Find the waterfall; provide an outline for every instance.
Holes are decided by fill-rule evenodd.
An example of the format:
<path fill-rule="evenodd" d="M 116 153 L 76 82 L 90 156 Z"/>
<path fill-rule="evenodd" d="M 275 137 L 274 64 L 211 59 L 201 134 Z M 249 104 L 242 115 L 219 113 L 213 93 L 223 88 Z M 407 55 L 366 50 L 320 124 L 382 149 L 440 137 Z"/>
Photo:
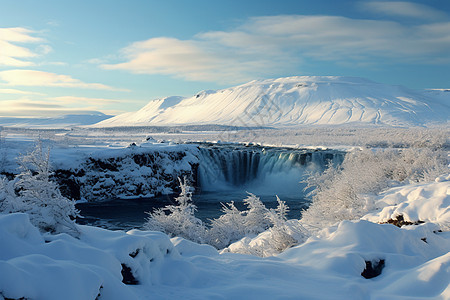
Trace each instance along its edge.
<path fill-rule="evenodd" d="M 198 185 L 201 190 L 208 191 L 214 191 L 238 188 L 261 194 L 301 193 L 303 185 L 299 182 L 304 179 L 305 174 L 314 171 L 324 170 L 329 163 L 340 164 L 346 153 L 335 150 L 272 148 L 264 148 L 256 146 L 207 146 L 201 145 L 200 152 L 198 174 Z"/>

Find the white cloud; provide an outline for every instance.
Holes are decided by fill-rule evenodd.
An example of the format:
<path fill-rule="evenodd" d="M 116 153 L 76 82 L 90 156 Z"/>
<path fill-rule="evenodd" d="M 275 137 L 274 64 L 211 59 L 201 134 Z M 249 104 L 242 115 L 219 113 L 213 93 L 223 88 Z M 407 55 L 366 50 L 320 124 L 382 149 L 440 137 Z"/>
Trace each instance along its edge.
<path fill-rule="evenodd" d="M 318 58 L 325 60 L 348 61 L 356 60 L 369 61 L 373 58 L 390 58 L 394 57 L 400 60 L 421 60 L 425 58 L 428 61 L 438 54 L 450 60 L 450 31 L 441 30 L 447 27 L 450 23 L 439 23 L 439 28 L 433 26 L 438 24 L 430 24 L 411 26 L 392 21 L 353 19 L 344 17 L 328 16 L 279 16 L 277 17 L 264 17 L 254 18 L 242 28 L 257 36 L 262 36 L 273 44 L 283 49 L 293 49 L 301 55 Z M 217 42 L 223 42 L 219 38 Z"/>
<path fill-rule="evenodd" d="M 0 94 L 8 94 L 25 95 L 39 95 L 41 96 L 46 94 L 36 92 L 28 91 L 19 90 L 15 89 L 0 89 Z"/>
<path fill-rule="evenodd" d="M 92 64 L 102 64 L 106 62 L 105 59 L 98 58 L 95 58 L 87 60 L 86 59 L 85 63 Z"/>
<path fill-rule="evenodd" d="M 29 43 L 36 42 L 40 42 L 44 41 L 42 39 L 37 37 L 33 37 L 32 35 L 34 31 L 24 28 L 18 27 L 14 27 L 16 28 L 0 28 L 0 40 L 12 42 Z"/>
<path fill-rule="evenodd" d="M 10 100 L 2 101 L 3 105 L 7 104 L 8 109 L 36 109 L 40 110 L 45 109 L 59 109 L 64 107 L 62 106 L 54 103 L 50 103 L 46 101 L 37 101 L 24 98 L 25 99 Z"/>
<path fill-rule="evenodd" d="M 18 27 L 14 28 L 0 28 L 0 66 L 24 67 L 33 65 L 35 64 L 28 59 L 38 56 L 38 54 L 23 46 L 16 45 L 16 43 L 44 43 L 44 39 L 32 36 L 36 32 L 23 28 Z M 51 49 L 48 45 L 43 44 L 39 45 L 41 50 L 40 53 L 48 51 Z"/>
<path fill-rule="evenodd" d="M 76 96 L 57 96 L 59 97 L 55 97 L 49 98 L 49 100 L 56 101 L 61 103 L 70 104 L 76 104 L 81 106 L 88 105 L 100 105 L 100 106 L 112 104 L 116 104 L 121 102 L 120 100 L 101 98 L 80 97 Z"/>
<path fill-rule="evenodd" d="M 158 74 L 171 75 L 189 80 L 208 81 L 215 81 L 238 82 L 251 78 L 249 70 L 255 71 L 259 71 L 264 68 L 264 60 L 252 58 L 251 56 L 242 52 L 238 56 L 226 49 L 219 44 L 213 42 L 197 40 L 189 40 L 185 41 L 172 38 L 154 38 L 149 40 L 134 43 L 122 51 L 123 55 L 128 61 L 123 63 L 113 64 L 102 64 L 103 68 L 112 70 L 116 69 L 127 70 L 139 74 Z"/>
<path fill-rule="evenodd" d="M 59 27 L 60 26 L 60 22 L 56 20 L 49 20 L 48 22 L 47 20 L 47 25 L 55 27 Z"/>
<path fill-rule="evenodd" d="M 375 13 L 379 13 L 392 16 L 396 16 L 414 18 L 433 20 L 445 19 L 447 16 L 446 14 L 429 6 L 417 3 L 401 1 L 369 1 L 367 2 L 361 2 L 360 5 L 362 8 L 366 9 Z"/>
<path fill-rule="evenodd" d="M 53 51 L 52 47 L 48 45 L 42 44 L 44 45 L 39 45 L 37 48 L 37 50 L 40 54 L 45 55 Z"/>
<path fill-rule="evenodd" d="M 39 63 L 38 66 L 68 66 L 68 63 L 64 62 L 56 61 L 43 61 Z"/>
<path fill-rule="evenodd" d="M 0 107 L 0 117 L 51 117 L 64 115 L 71 114 L 88 114 L 94 112 L 94 111 L 87 108 L 76 108 L 54 107 L 50 105 L 46 105 L 45 103 L 27 103 L 26 101 L 18 102 L 16 101 L 12 102 L 4 103 L 8 105 L 6 106 Z"/>
<path fill-rule="evenodd" d="M 67 75 L 63 75 L 35 70 L 25 70 L 17 69 L 15 70 L 0 71 L 0 84 L 2 81 L 9 86 L 38 86 L 59 87 L 63 87 L 87 89 L 109 90 L 116 91 L 127 91 L 115 88 L 99 83 L 86 83 Z"/>
<path fill-rule="evenodd" d="M 425 63 L 450 63 L 450 22 L 429 22 L 424 24 L 412 25 L 394 21 L 356 19 L 337 16 L 318 16 L 285 15 L 249 18 L 244 24 L 230 31 L 214 31 L 198 34 L 189 40 L 162 37 L 136 42 L 121 50 L 122 62 L 102 64 L 103 68 L 113 70 L 120 69 L 139 74 L 162 74 L 196 81 L 213 81 L 223 83 L 235 83 L 263 76 L 277 76 L 278 72 L 298 74 L 302 61 L 312 59 L 352 65 L 367 65 L 381 61 Z"/>
<path fill-rule="evenodd" d="M 7 100 L 0 100 L 0 116 L 5 117 L 5 116 L 26 117 L 30 117 L 52 115 L 58 115 L 62 111 L 68 110 L 60 105 L 54 103 L 50 103 L 46 101 L 37 101 L 27 98 L 19 98 L 21 99 Z"/>
<path fill-rule="evenodd" d="M 50 97 L 46 99 L 49 102 L 57 104 L 66 107 L 76 108 L 76 107 L 85 109 L 101 111 L 107 114 L 115 115 L 121 113 L 125 112 L 123 109 L 124 104 L 130 106 L 138 105 L 140 107 L 143 103 L 147 103 L 148 100 L 119 99 L 99 98 L 89 97 L 71 96 L 59 96 L 55 97 Z"/>
<path fill-rule="evenodd" d="M 59 97 L 35 100 L 25 96 L 18 99 L 6 100 L 0 100 L 0 117 L 45 117 L 58 116 L 68 114 L 87 114 L 96 111 L 101 111 L 108 114 L 116 114 L 124 112 L 119 110 L 104 109 L 104 106 L 100 103 L 99 99 L 94 99 L 79 97 L 73 97 L 73 99 L 78 98 L 80 102 L 69 101 L 71 97 L 64 98 L 66 97 Z M 104 102 L 105 106 L 109 103 Z"/>

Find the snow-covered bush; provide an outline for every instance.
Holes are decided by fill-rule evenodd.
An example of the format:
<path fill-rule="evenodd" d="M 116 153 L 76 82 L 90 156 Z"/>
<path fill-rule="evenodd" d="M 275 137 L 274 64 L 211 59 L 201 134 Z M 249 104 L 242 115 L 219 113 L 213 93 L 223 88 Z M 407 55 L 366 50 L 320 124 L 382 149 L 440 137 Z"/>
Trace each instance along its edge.
<path fill-rule="evenodd" d="M 265 217 L 269 222 L 271 227 L 266 230 L 261 232 L 257 235 L 246 235 L 237 241 L 229 245 L 221 251 L 222 253 L 229 252 L 254 255 L 256 256 L 265 257 L 276 255 L 293 246 L 304 242 L 309 235 L 307 231 L 298 220 L 288 220 L 286 216 L 289 209 L 287 205 L 277 197 L 278 205 L 277 209 L 266 209 L 265 213 Z"/>
<path fill-rule="evenodd" d="M 15 199 L 17 198 L 17 196 L 15 192 L 15 184 L 16 180 L 9 180 L 5 177 L 1 177 L 0 180 L 0 212 L 8 212 L 6 213 L 20 211 L 20 208 L 23 206 L 19 199 Z"/>
<path fill-rule="evenodd" d="M 302 222 L 306 225 L 318 228 L 323 228 L 340 221 L 359 218 L 369 211 L 373 205 L 373 196 L 387 188 L 402 183 L 426 182 L 434 180 L 439 175 L 448 172 L 447 161 L 444 151 L 425 149 L 405 149 L 401 150 L 389 149 L 375 151 L 366 149 L 362 150 L 355 150 L 347 154 L 341 166 L 334 166 L 330 165 L 326 171 L 320 174 L 313 174 L 307 179 L 308 187 L 313 187 L 312 196 L 312 203 L 302 216 Z"/>
<path fill-rule="evenodd" d="M 218 218 L 211 220 L 211 227 L 208 233 L 209 239 L 208 243 L 219 249 L 221 249 L 238 240 L 246 236 L 255 236 L 269 228 L 271 224 L 268 214 L 269 214 L 269 210 L 264 205 L 259 198 L 253 194 L 249 193 L 248 197 L 242 201 L 247 206 L 247 210 L 243 211 L 239 211 L 235 206 L 233 202 L 224 205 L 222 210 L 223 214 Z"/>
<path fill-rule="evenodd" d="M 240 239 L 247 234 L 247 229 L 245 226 L 245 217 L 242 211 L 239 211 L 234 204 L 234 200 L 232 202 L 224 204 L 222 202 L 222 210 L 223 214 L 218 218 L 211 220 L 211 227 L 208 232 L 209 239 L 208 243 L 215 246 L 217 249 L 221 249 L 225 247 L 231 243 Z"/>
<path fill-rule="evenodd" d="M 291 229 L 287 224 L 287 213 L 289 212 L 289 208 L 284 201 L 280 200 L 277 195 L 278 208 L 274 209 L 270 209 L 267 214 L 270 221 L 273 225 L 269 230 L 271 237 L 271 245 L 276 251 L 281 252 L 291 247 L 299 242 L 292 234 Z"/>
<path fill-rule="evenodd" d="M 51 172 L 49 160 L 49 151 L 44 151 L 41 143 L 39 141 L 34 150 L 20 157 L 18 161 L 20 165 L 21 173 L 12 181 L 5 179 L 0 179 L 0 211 L 6 213 L 23 212 L 28 214 L 32 224 L 44 231 L 53 232 L 65 232 L 78 233 L 74 219 L 79 215 L 74 202 L 61 195 L 57 184 L 49 179 Z"/>
<path fill-rule="evenodd" d="M 144 227 L 147 230 L 161 231 L 171 236 L 178 236 L 199 243 L 205 243 L 206 228 L 201 220 L 195 217 L 195 212 L 197 208 L 192 202 L 192 195 L 191 188 L 187 183 L 185 177 L 184 180 L 179 179 L 181 191 L 180 195 L 175 200 L 178 205 L 169 205 L 164 208 L 158 209 L 152 213 L 149 213 L 149 217 Z"/>
<path fill-rule="evenodd" d="M 411 127 L 413 128 L 377 127 L 337 126 L 312 126 L 299 129 L 271 130 L 264 129 L 258 130 L 246 130 L 229 132 L 226 138 L 228 142 L 237 142 L 250 141 L 257 144 L 276 145 L 286 145 L 286 144 L 303 146 L 316 145 L 320 145 L 330 147 L 335 147 L 338 145 L 347 146 L 353 146 L 373 148 L 428 148 L 437 149 L 448 148 L 450 144 L 450 130 L 449 126 L 425 128 Z M 205 139 L 214 140 L 218 139 L 217 134 L 210 133 Z M 186 134 L 179 138 L 187 139 Z"/>
<path fill-rule="evenodd" d="M 248 197 L 243 201 L 248 210 L 241 211 L 236 208 L 234 202 L 223 204 L 222 215 L 218 218 L 210 220 L 211 224 L 205 224 L 199 219 L 195 217 L 196 206 L 192 202 L 192 194 L 186 180 L 180 181 L 181 193 L 175 200 L 178 205 L 169 205 L 150 213 L 144 228 L 147 230 L 152 230 L 161 231 L 173 237 L 181 237 L 194 242 L 201 243 L 206 243 L 211 245 L 218 249 L 222 249 L 237 241 L 245 237 L 254 237 L 263 232 L 268 231 L 272 240 L 269 242 L 271 251 L 278 253 L 298 243 L 299 230 L 292 230 L 292 226 L 288 226 L 286 215 L 288 208 L 286 204 L 278 198 L 278 205 L 277 209 L 267 209 L 258 197 L 250 193 Z M 263 256 L 262 251 L 254 250 L 252 254 Z"/>

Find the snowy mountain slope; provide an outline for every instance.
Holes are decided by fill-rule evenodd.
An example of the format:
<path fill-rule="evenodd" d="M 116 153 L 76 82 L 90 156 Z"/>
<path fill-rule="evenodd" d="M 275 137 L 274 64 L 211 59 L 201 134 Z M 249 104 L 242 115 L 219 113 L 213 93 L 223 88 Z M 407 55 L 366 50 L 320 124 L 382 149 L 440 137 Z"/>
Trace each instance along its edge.
<path fill-rule="evenodd" d="M 104 120 L 113 117 L 110 115 L 106 115 L 100 112 L 93 112 L 88 114 L 76 114 L 64 115 L 55 117 L 43 118 L 26 118 L 4 117 L 0 117 L 0 126 L 11 126 L 15 127 L 36 128 L 60 128 L 78 126 L 89 125 L 97 123 Z"/>
<path fill-rule="evenodd" d="M 422 125 L 439 122 L 447 122 L 449 108 L 441 98 L 437 98 L 434 93 L 417 92 L 400 86 L 393 86 L 376 83 L 362 78 L 327 76 L 299 76 L 293 77 L 253 81 L 236 87 L 215 91 L 205 91 L 189 98 L 171 97 L 154 100 L 137 112 L 126 113 L 98 123 L 94 127 L 162 125 L 212 124 L 240 126 L 273 126 L 277 127 L 318 124 L 376 124 L 398 126 Z"/>
<path fill-rule="evenodd" d="M 442 106 L 446 107 L 447 110 L 450 110 L 450 89 L 427 89 L 429 90 L 424 90 L 423 93 L 426 97 L 431 97 L 441 104 Z"/>

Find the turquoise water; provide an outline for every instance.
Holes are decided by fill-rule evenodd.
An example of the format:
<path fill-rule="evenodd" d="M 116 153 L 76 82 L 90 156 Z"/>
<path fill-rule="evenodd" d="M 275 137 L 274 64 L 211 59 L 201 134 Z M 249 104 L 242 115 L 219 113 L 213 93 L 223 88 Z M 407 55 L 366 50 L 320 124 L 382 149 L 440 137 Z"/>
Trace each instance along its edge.
<path fill-rule="evenodd" d="M 125 230 L 142 227 L 148 215 L 147 213 L 170 204 L 174 204 L 173 197 L 177 195 L 167 195 L 152 198 L 132 199 L 121 200 L 119 199 L 105 202 L 85 203 L 77 204 L 77 208 L 81 211 L 83 218 L 76 220 L 80 224 L 85 224 L 97 226 L 110 229 Z M 236 207 L 240 210 L 246 210 L 242 200 L 247 197 L 246 191 L 217 191 L 215 192 L 206 192 L 198 193 L 193 195 L 193 201 L 197 208 L 196 216 L 206 223 L 209 219 L 218 218 L 221 214 L 222 203 L 234 201 Z M 301 217 L 301 211 L 307 207 L 309 203 L 299 194 L 298 198 L 291 195 L 279 195 L 280 199 L 286 202 L 290 208 L 288 218 L 297 219 Z M 275 208 L 277 204 L 275 195 L 263 195 L 259 197 L 268 208 Z"/>

